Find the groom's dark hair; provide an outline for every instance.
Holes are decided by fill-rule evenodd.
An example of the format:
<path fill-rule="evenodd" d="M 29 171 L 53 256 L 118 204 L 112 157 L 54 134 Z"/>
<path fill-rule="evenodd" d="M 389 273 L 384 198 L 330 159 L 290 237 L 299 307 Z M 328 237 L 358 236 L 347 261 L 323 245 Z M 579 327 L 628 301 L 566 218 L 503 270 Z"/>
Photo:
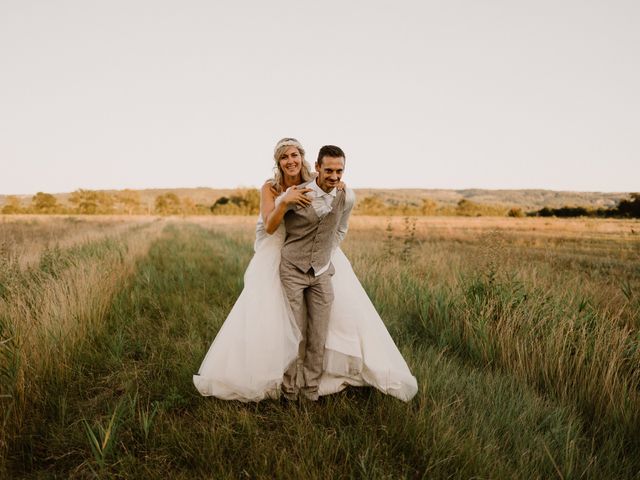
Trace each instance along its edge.
<path fill-rule="evenodd" d="M 333 158 L 340 158 L 340 157 L 344 158 L 346 163 L 346 157 L 343 151 L 340 147 L 332 145 L 326 145 L 321 147 L 318 154 L 317 164 L 322 166 L 322 159 L 326 156 Z"/>

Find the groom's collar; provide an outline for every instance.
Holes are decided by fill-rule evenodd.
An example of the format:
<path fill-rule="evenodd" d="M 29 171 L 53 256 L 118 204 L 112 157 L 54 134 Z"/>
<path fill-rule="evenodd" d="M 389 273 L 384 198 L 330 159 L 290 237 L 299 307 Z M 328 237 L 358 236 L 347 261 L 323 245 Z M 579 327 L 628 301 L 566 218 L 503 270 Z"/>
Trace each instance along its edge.
<path fill-rule="evenodd" d="M 311 188 L 316 192 L 317 196 L 329 195 L 333 197 L 337 196 L 336 195 L 336 188 L 334 188 L 329 192 L 325 192 L 317 183 L 315 179 L 310 182 L 309 187 L 310 188 Z"/>

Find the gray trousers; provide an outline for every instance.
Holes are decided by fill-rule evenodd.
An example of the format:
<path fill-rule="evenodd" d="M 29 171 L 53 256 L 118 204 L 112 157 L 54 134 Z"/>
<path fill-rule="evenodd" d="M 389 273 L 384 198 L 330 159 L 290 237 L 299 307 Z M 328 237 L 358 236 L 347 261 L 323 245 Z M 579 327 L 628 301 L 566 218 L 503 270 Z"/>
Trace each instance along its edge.
<path fill-rule="evenodd" d="M 330 313 L 334 297 L 331 276 L 336 272 L 332 264 L 326 272 L 314 277 L 313 271 L 303 272 L 283 257 L 280 264 L 280 275 L 283 288 L 288 299 L 296 321 L 302 335 L 302 340 L 299 346 L 299 357 L 302 361 L 303 378 L 304 384 L 301 389 L 308 398 L 317 399 L 320 379 L 323 370 L 324 350 L 328 329 Z M 298 373 L 298 365 L 295 361 L 284 374 L 282 389 L 285 394 L 295 395 L 298 391 L 297 379 Z"/>

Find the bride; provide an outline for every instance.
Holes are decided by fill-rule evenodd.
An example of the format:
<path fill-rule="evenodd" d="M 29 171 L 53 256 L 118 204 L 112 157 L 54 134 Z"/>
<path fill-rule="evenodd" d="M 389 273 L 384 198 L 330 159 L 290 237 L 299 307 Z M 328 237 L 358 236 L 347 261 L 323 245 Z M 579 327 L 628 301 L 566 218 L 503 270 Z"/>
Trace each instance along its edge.
<path fill-rule="evenodd" d="M 280 251 L 285 237 L 283 217 L 287 205 L 308 205 L 309 201 L 304 194 L 308 189 L 291 188 L 314 178 L 304 158 L 305 151 L 298 141 L 292 138 L 286 138 L 277 143 L 274 153 L 275 176 L 262 187 L 261 210 L 256 229 L 255 253 L 244 275 L 244 288 L 209 349 L 197 374 L 193 376 L 194 385 L 203 396 L 214 396 L 226 400 L 259 401 L 265 398 L 278 398 L 284 373 L 293 362 L 299 362 L 298 353 L 301 335 L 294 319 L 279 278 Z M 349 386 L 370 386 L 404 401 L 410 400 L 417 393 L 417 383 L 341 249 L 337 247 L 331 259 L 336 272 L 332 278 L 334 297 L 325 349 L 324 366 L 319 388 L 320 396 L 335 393 Z"/>

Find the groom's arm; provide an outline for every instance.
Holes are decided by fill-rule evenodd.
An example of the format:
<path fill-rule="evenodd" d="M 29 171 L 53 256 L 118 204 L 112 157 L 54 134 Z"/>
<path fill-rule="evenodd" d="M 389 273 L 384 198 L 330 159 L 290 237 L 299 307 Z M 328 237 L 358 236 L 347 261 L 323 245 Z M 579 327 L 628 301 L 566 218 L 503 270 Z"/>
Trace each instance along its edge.
<path fill-rule="evenodd" d="M 348 228 L 348 223 L 351 212 L 355 204 L 355 192 L 348 188 L 345 191 L 345 200 L 344 207 L 342 212 L 341 217 L 338 223 L 338 227 L 336 231 L 333 248 L 336 249 L 346 236 Z"/>

